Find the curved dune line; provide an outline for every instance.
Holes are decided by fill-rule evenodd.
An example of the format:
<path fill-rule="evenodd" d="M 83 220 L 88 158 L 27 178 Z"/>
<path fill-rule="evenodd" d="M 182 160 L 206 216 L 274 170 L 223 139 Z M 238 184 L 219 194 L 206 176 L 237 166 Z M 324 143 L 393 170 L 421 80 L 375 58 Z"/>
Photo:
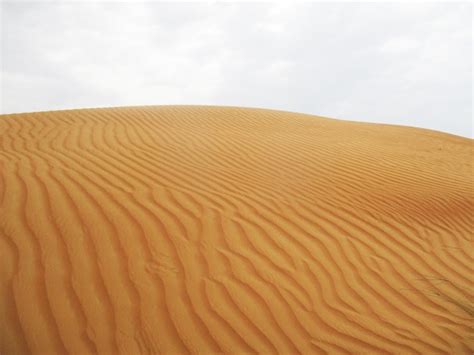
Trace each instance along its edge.
<path fill-rule="evenodd" d="M 0 116 L 0 353 L 71 354 L 296 353 L 424 354 L 428 353 L 469 354 L 474 350 L 473 264 L 474 194 L 472 179 L 472 140 L 432 131 L 398 126 L 367 124 L 278 111 L 232 107 L 148 106 L 144 107 L 75 110 Z"/>

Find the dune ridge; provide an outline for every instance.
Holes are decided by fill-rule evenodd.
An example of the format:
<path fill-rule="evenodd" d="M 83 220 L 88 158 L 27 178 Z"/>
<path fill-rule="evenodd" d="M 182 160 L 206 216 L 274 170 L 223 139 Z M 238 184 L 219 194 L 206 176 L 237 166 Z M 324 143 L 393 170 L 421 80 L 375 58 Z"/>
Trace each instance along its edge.
<path fill-rule="evenodd" d="M 175 106 L 138 107 L 76 110 L 0 116 L 0 354 L 34 353 L 109 354 L 253 353 L 470 354 L 474 351 L 473 260 L 473 214 L 474 208 L 472 140 L 438 132 L 413 128 L 352 122 L 279 111 L 225 107 Z"/>

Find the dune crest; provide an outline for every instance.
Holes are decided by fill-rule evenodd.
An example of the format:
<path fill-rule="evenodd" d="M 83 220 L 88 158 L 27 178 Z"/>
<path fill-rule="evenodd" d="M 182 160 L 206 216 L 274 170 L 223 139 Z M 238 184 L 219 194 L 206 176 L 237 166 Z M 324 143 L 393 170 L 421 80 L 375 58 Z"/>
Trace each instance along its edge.
<path fill-rule="evenodd" d="M 472 140 L 423 129 L 343 121 L 278 111 L 224 107 L 166 106 L 61 111 L 0 116 L 0 354 L 48 354 L 247 353 L 470 354 L 474 351 L 473 260 L 473 213 Z"/>

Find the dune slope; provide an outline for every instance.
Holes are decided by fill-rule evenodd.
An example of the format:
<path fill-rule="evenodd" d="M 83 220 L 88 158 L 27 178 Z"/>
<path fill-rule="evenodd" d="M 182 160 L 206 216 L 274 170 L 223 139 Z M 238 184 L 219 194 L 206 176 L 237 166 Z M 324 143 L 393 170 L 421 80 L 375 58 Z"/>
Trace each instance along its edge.
<path fill-rule="evenodd" d="M 0 116 L 0 354 L 33 353 L 112 354 L 185 353 L 339 353 L 382 354 L 441 353 L 470 354 L 474 350 L 473 327 L 473 213 L 472 140 L 432 131 L 405 127 L 350 122 L 278 111 L 219 107 L 169 106 L 63 111 Z"/>

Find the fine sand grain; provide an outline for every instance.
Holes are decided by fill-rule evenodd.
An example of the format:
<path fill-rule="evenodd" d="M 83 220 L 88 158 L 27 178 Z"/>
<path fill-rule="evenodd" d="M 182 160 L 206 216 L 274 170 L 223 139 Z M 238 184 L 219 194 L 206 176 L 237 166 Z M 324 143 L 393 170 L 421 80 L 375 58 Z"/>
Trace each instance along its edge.
<path fill-rule="evenodd" d="M 350 122 L 278 111 L 222 107 L 166 106 L 61 111 L 0 116 L 0 354 L 33 353 L 37 354 L 244 353 L 469 354 L 474 351 L 473 259 L 473 140 L 443 133 L 406 127 Z"/>

